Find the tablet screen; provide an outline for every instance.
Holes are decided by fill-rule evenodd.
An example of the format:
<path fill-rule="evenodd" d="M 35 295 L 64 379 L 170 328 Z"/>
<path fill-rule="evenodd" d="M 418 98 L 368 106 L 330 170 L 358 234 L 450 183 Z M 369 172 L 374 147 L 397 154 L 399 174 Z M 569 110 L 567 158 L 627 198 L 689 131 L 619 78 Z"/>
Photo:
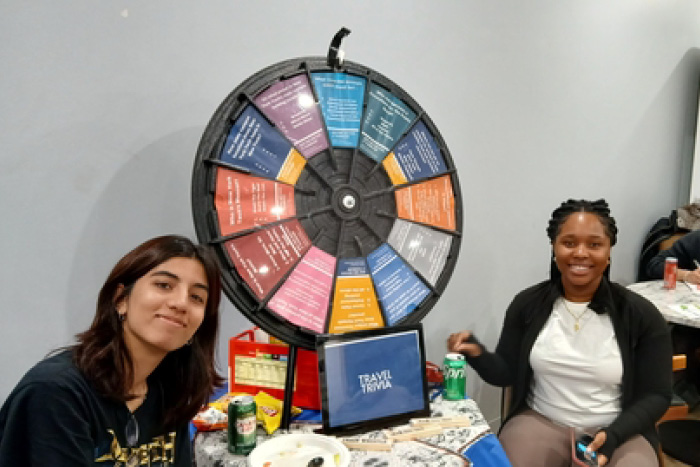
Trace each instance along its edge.
<path fill-rule="evenodd" d="M 317 348 L 319 359 L 319 375 L 321 380 L 323 432 L 355 431 L 408 422 L 409 418 L 430 416 L 425 371 L 425 359 L 422 326 L 418 324 L 335 335 L 317 335 Z"/>

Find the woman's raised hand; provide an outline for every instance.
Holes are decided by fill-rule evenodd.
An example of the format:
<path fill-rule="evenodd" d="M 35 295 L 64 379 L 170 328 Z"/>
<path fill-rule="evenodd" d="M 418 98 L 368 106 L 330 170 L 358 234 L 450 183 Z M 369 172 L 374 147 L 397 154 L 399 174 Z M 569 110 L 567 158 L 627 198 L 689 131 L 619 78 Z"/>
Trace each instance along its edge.
<path fill-rule="evenodd" d="M 447 341 L 447 346 L 448 352 L 462 353 L 470 357 L 476 357 L 480 356 L 482 351 L 481 346 L 476 343 L 472 337 L 471 331 L 461 331 L 461 332 L 450 334 Z"/>

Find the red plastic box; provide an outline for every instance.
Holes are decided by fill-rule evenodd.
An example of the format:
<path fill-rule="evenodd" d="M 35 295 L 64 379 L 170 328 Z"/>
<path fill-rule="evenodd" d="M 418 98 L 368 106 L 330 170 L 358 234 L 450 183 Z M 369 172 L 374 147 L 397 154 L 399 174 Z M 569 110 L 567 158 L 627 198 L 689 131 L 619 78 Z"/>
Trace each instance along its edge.
<path fill-rule="evenodd" d="M 284 398 L 284 388 L 289 346 L 255 341 L 254 328 L 245 331 L 229 340 L 229 361 L 228 376 L 230 392 L 246 392 L 254 395 L 259 391 L 263 391 L 281 400 Z M 292 402 L 294 406 L 317 410 L 321 409 L 319 384 L 318 363 L 316 352 L 298 348 L 297 355 L 295 378 L 295 386 Z"/>

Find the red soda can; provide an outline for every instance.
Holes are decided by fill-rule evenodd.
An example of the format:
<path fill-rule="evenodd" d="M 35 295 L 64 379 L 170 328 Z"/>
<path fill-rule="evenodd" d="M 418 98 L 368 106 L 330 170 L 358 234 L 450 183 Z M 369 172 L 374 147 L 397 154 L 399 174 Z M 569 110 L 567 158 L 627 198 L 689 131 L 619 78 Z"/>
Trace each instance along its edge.
<path fill-rule="evenodd" d="M 677 258 L 672 257 L 668 257 L 665 261 L 664 276 L 664 288 L 671 290 L 676 288 L 677 270 Z"/>

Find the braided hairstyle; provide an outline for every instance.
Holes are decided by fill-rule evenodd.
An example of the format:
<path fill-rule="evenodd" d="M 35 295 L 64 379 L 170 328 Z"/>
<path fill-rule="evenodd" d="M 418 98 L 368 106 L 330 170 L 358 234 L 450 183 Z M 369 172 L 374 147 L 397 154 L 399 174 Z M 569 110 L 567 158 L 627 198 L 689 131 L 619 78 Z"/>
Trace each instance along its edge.
<path fill-rule="evenodd" d="M 611 247 L 616 244 L 618 230 L 614 218 L 610 216 L 610 210 L 607 202 L 603 198 L 595 201 L 569 199 L 561 204 L 558 208 L 554 210 L 548 224 L 547 233 L 551 244 L 554 245 L 555 241 L 561 230 L 561 227 L 571 214 L 581 212 L 590 213 L 596 215 L 602 224 L 606 234 L 610 240 Z M 559 279 L 561 275 L 554 259 L 553 252 L 550 268 L 550 277 L 552 280 Z M 609 264 L 604 273 L 607 278 L 609 275 L 610 265 Z"/>

